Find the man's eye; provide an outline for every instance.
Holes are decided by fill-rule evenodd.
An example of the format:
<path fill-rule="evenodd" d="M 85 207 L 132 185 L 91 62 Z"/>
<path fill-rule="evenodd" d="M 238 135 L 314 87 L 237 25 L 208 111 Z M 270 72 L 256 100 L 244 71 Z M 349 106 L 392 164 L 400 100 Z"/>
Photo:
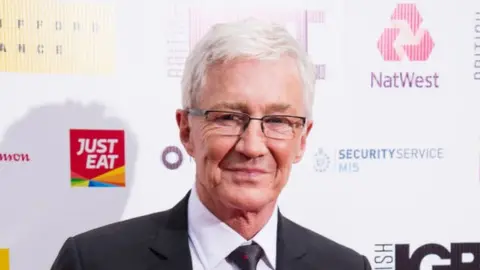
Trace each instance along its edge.
<path fill-rule="evenodd" d="M 221 114 L 217 114 L 213 119 L 218 122 L 235 122 L 242 123 L 245 119 L 245 117 L 243 115 L 227 113 L 223 113 Z"/>
<path fill-rule="evenodd" d="M 219 120 L 238 120 L 241 119 L 237 116 L 239 115 L 231 114 L 222 114 L 224 115 L 220 115 L 216 118 Z"/>
<path fill-rule="evenodd" d="M 267 123 L 276 124 L 291 124 L 289 120 L 284 117 L 269 117 L 266 121 Z"/>

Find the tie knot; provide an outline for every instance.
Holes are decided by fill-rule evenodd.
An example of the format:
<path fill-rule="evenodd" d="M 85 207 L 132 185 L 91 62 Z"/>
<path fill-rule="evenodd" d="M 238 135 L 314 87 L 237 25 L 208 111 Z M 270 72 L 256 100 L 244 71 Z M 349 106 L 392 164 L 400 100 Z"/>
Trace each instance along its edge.
<path fill-rule="evenodd" d="M 263 255 L 263 250 L 257 243 L 253 243 L 249 245 L 244 245 L 239 247 L 232 252 L 227 258 L 228 260 L 232 262 L 236 265 L 242 270 L 255 270 L 258 263 L 260 259 Z"/>

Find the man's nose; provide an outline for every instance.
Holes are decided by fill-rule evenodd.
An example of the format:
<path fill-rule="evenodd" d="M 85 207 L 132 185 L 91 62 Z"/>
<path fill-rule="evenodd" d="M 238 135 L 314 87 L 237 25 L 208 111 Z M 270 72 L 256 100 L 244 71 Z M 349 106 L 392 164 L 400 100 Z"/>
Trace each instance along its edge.
<path fill-rule="evenodd" d="M 267 153 L 268 149 L 266 145 L 266 138 L 262 130 L 262 122 L 256 119 L 252 119 L 245 128 L 236 146 L 236 150 L 246 156 L 253 158 L 261 156 Z"/>

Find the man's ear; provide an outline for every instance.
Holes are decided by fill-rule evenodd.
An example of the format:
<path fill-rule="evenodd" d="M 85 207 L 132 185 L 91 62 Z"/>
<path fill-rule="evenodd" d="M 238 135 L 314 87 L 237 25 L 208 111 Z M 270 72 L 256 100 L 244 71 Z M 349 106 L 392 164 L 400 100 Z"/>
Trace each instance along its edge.
<path fill-rule="evenodd" d="M 176 110 L 176 119 L 177 125 L 179 129 L 179 136 L 182 143 L 185 149 L 190 156 L 193 156 L 193 149 L 194 149 L 192 140 L 191 139 L 191 131 L 189 121 L 189 116 L 187 111 L 181 109 L 177 109 L 179 110 Z"/>
<path fill-rule="evenodd" d="M 313 120 L 308 120 L 306 124 L 305 130 L 302 132 L 300 140 L 300 146 L 294 159 L 294 163 L 299 163 L 302 158 L 305 152 L 306 148 L 306 144 L 307 138 L 313 126 Z"/>

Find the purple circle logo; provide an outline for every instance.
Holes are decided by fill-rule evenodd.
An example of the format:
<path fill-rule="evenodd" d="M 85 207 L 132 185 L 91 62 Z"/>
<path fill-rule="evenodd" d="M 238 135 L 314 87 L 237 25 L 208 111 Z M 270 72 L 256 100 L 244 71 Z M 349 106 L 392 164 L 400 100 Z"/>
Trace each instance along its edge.
<path fill-rule="evenodd" d="M 165 167 L 171 170 L 174 170 L 179 168 L 183 162 L 183 155 L 181 151 L 178 147 L 174 146 L 169 146 L 164 149 L 164 150 L 162 154 L 162 161 Z M 177 157 L 176 161 L 172 162 L 167 159 L 168 154 L 172 154 Z"/>

